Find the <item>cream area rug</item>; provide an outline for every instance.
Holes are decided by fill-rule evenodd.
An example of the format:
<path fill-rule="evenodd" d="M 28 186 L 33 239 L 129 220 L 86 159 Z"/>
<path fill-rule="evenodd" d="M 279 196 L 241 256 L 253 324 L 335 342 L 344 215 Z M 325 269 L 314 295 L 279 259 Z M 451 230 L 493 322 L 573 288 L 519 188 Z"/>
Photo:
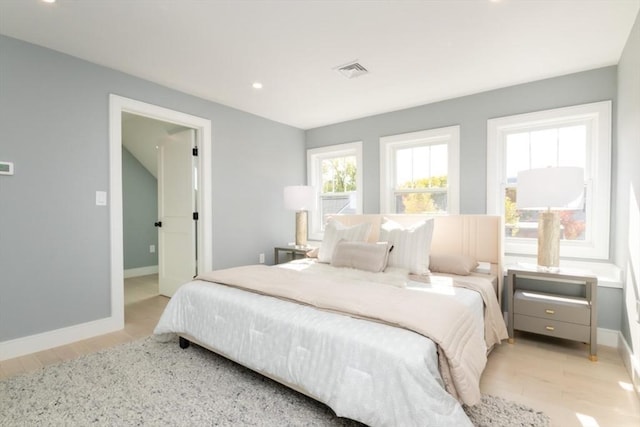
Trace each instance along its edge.
<path fill-rule="evenodd" d="M 144 339 L 0 381 L 0 426 L 206 426 L 363 426 L 354 421 L 338 417 L 326 406 L 198 346 L 192 345 L 184 350 L 180 349 L 176 338 L 174 343 L 159 342 L 153 336 Z M 549 426 L 549 420 L 544 414 L 518 404 L 494 397 L 484 396 L 481 404 L 465 410 L 475 426 Z"/>

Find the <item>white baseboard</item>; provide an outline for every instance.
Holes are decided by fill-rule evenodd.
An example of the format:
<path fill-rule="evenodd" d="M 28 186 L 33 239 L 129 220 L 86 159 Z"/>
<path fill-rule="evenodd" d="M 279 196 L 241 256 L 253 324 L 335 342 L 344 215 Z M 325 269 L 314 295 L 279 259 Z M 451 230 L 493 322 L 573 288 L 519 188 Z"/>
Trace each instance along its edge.
<path fill-rule="evenodd" d="M 124 270 L 124 278 L 129 278 L 143 276 L 153 274 L 158 274 L 158 265 L 153 266 L 149 266 L 129 269 Z"/>
<path fill-rule="evenodd" d="M 619 353 L 628 372 L 631 379 L 632 384 L 638 397 L 640 397 L 640 357 L 634 355 L 623 335 L 619 332 L 619 342 L 618 349 Z"/>
<path fill-rule="evenodd" d="M 0 342 L 0 361 L 25 355 L 72 343 L 77 341 L 120 330 L 124 328 L 124 324 L 113 317 L 111 317 L 50 331 L 6 341 Z"/>
<path fill-rule="evenodd" d="M 603 328 L 597 328 L 597 344 L 617 348 L 619 347 L 619 342 L 620 332 L 616 330 L 612 330 Z"/>

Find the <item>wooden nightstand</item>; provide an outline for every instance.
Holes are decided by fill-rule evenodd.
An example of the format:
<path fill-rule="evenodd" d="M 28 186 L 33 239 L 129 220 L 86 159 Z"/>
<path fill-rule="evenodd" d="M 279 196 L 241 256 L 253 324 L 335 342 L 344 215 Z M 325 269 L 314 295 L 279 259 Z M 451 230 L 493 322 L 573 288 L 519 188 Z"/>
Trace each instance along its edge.
<path fill-rule="evenodd" d="M 509 344 L 514 342 L 514 330 L 518 330 L 583 342 L 590 344 L 589 360 L 597 361 L 597 322 L 596 311 L 597 289 L 597 277 L 591 274 L 574 270 L 541 271 L 534 268 L 516 266 L 508 268 L 507 300 Z M 535 284 L 544 283 L 540 287 Z"/>
<path fill-rule="evenodd" d="M 304 247 L 304 248 L 293 246 L 280 246 L 278 247 L 274 247 L 274 263 L 279 265 L 280 261 L 280 252 L 283 252 L 287 254 L 287 261 L 298 259 L 305 258 L 307 252 L 313 249 L 312 247 Z"/>

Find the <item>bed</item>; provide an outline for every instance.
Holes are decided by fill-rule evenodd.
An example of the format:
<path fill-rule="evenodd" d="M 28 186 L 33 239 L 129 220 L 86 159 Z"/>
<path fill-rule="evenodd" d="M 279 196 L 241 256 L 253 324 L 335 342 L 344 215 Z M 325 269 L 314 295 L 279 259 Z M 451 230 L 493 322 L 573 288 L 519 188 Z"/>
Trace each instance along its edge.
<path fill-rule="evenodd" d="M 271 267 L 260 265 L 239 267 L 206 273 L 180 287 L 167 306 L 154 332 L 158 335 L 178 334 L 183 349 L 192 341 L 328 405 L 337 415 L 375 426 L 471 425 L 461 404 L 473 405 L 480 402 L 479 381 L 489 350 L 508 336 L 499 306 L 502 292 L 500 218 L 482 215 L 445 216 L 432 218 L 412 215 L 344 215 L 328 219 L 332 232 L 326 232 L 317 257 Z M 424 253 L 430 266 L 443 272 L 424 272 Z M 460 271 L 460 259 L 474 261 Z M 386 257 L 380 270 L 381 255 Z"/>

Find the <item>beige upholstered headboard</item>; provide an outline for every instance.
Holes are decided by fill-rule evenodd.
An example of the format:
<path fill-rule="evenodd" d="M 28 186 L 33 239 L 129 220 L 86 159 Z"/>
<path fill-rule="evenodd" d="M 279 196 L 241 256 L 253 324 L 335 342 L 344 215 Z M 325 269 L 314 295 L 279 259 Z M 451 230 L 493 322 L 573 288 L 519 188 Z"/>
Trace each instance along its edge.
<path fill-rule="evenodd" d="M 503 278 L 502 267 L 502 249 L 501 244 L 502 224 L 500 216 L 482 215 L 453 215 L 443 216 L 388 214 L 390 215 L 372 214 L 362 215 L 335 215 L 331 217 L 345 225 L 354 225 L 366 222 L 372 224 L 371 233 L 369 239 L 372 243 L 378 241 L 380 226 L 385 217 L 405 226 L 409 226 L 428 218 L 434 218 L 434 231 L 430 253 L 435 254 L 461 254 L 470 256 L 481 262 L 487 262 L 492 264 L 492 270 L 498 279 L 498 298 L 501 299 Z"/>

